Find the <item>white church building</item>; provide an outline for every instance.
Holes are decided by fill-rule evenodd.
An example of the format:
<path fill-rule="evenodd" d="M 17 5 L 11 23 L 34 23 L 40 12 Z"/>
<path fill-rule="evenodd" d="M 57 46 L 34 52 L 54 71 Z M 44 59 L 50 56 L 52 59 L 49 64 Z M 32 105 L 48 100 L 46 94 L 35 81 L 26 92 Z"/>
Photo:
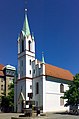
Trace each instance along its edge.
<path fill-rule="evenodd" d="M 71 72 L 67 70 L 45 63 L 44 59 L 44 55 L 42 53 L 42 60 L 40 61 L 36 59 L 35 54 L 36 56 L 35 47 L 35 40 L 33 35 L 31 34 L 28 21 L 27 14 L 26 12 L 25 17 L 23 28 L 18 38 L 18 78 L 15 82 L 15 86 L 14 105 L 15 103 L 14 111 L 21 112 L 22 110 L 22 108 L 26 108 L 26 103 L 25 105 L 26 100 L 29 100 L 29 94 L 33 94 L 32 99 L 30 99 L 35 101 L 35 105 L 41 108 L 43 112 L 55 112 L 64 111 L 68 110 L 68 107 L 64 107 L 64 105 L 66 101 L 61 98 L 62 95 L 63 97 L 63 92 L 67 90 L 68 88 L 68 83 L 72 81 L 73 80 L 73 76 Z"/>

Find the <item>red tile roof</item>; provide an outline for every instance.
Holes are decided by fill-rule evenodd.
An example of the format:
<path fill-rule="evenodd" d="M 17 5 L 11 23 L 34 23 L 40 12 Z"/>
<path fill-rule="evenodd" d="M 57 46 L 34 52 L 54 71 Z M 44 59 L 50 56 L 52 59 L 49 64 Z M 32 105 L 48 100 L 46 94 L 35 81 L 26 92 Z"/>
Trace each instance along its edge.
<path fill-rule="evenodd" d="M 0 76 L 4 76 L 4 75 L 3 71 L 0 71 Z"/>
<path fill-rule="evenodd" d="M 4 65 L 2 64 L 0 64 L 0 70 L 3 70 Z"/>
<path fill-rule="evenodd" d="M 0 76 L 4 76 L 3 70 L 4 66 L 3 64 L 0 64 Z"/>
<path fill-rule="evenodd" d="M 73 80 L 73 76 L 71 72 L 67 70 L 54 66 L 53 66 L 49 64 L 45 64 L 45 75 L 51 76 L 57 78 L 59 78 L 67 80 L 71 80 L 72 81 Z"/>

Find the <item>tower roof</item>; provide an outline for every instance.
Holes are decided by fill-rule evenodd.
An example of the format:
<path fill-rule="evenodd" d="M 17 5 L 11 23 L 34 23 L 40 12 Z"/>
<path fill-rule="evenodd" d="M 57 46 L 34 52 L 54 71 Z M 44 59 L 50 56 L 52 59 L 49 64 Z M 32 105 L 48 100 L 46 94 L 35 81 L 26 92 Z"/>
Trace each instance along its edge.
<path fill-rule="evenodd" d="M 23 29 L 22 29 L 25 35 L 26 36 L 30 35 L 30 30 L 28 20 L 26 11 L 27 11 L 25 8 L 25 18 L 24 22 Z"/>

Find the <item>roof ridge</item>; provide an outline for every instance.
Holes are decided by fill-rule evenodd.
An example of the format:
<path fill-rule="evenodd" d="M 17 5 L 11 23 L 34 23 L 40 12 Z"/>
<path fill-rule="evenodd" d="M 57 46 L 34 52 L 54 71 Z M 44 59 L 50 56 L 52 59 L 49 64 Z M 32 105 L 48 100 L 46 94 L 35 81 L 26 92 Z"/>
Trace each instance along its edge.
<path fill-rule="evenodd" d="M 68 80 L 73 80 L 73 76 L 75 76 L 68 70 L 66 70 L 62 68 L 55 66 L 54 66 L 50 64 L 45 64 L 45 68 L 46 66 L 45 70 L 45 74 L 49 76 L 55 77 Z"/>
<path fill-rule="evenodd" d="M 58 68 L 63 70 L 68 71 L 71 73 L 68 69 L 66 69 L 53 65 L 46 63 L 48 65 Z"/>

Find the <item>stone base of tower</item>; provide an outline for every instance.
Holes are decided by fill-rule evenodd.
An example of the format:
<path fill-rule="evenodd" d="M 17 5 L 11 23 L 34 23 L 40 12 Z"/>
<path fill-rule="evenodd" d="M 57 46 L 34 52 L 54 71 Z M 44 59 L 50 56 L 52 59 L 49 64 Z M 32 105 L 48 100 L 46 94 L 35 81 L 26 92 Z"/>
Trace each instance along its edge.
<path fill-rule="evenodd" d="M 28 79 L 19 80 L 21 79 L 19 79 L 15 85 L 15 90 L 14 103 L 15 104 L 14 107 L 14 112 L 22 112 L 23 108 L 26 108 L 26 101 L 29 100 L 29 94 L 32 93 L 32 80 Z"/>

